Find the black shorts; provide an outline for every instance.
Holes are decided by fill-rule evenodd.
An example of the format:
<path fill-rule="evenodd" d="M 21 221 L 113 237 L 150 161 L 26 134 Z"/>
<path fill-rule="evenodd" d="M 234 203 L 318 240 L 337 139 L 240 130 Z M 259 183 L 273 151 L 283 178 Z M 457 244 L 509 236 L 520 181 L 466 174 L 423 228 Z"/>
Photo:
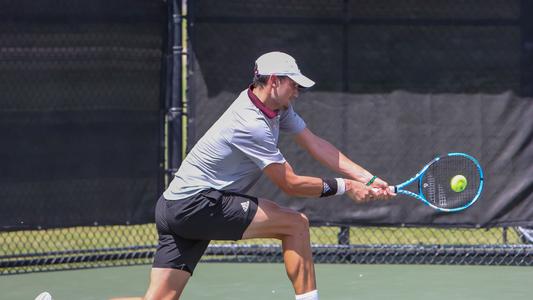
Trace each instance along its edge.
<path fill-rule="evenodd" d="M 258 204 L 257 198 L 245 195 L 210 189 L 181 200 L 166 200 L 162 195 L 156 204 L 155 218 L 159 239 L 158 246 L 154 257 L 153 268 L 171 268 L 183 270 L 192 274 L 197 264 L 211 240 L 239 240 L 257 212 Z"/>

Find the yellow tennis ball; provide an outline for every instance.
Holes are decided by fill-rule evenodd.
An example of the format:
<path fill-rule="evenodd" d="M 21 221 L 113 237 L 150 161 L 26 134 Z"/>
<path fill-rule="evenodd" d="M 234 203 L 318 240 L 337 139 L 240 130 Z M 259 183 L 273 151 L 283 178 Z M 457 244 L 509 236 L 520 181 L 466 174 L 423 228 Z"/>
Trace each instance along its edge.
<path fill-rule="evenodd" d="M 451 180 L 450 185 L 452 190 L 456 192 L 460 192 L 464 191 L 467 185 L 467 179 L 462 175 L 455 175 Z"/>

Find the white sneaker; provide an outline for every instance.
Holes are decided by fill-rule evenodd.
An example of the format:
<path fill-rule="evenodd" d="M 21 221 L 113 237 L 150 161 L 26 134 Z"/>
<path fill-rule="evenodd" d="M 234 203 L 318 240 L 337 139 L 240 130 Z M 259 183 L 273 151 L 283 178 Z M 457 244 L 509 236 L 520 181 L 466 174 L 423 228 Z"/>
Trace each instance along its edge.
<path fill-rule="evenodd" d="M 51 294 L 47 292 L 44 292 L 40 294 L 34 299 L 37 300 L 53 300 Z"/>

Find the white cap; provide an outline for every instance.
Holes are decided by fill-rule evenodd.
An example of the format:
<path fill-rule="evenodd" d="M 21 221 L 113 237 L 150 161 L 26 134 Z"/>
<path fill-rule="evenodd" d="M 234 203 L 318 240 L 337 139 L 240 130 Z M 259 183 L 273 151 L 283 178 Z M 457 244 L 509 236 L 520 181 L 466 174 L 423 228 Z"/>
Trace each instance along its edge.
<path fill-rule="evenodd" d="M 287 76 L 293 80 L 299 85 L 306 88 L 313 86 L 316 83 L 310 79 L 302 74 L 299 69 L 294 58 L 286 53 L 280 52 L 274 51 L 276 52 L 270 52 L 262 55 L 256 60 L 255 71 L 255 75 L 272 75 Z"/>

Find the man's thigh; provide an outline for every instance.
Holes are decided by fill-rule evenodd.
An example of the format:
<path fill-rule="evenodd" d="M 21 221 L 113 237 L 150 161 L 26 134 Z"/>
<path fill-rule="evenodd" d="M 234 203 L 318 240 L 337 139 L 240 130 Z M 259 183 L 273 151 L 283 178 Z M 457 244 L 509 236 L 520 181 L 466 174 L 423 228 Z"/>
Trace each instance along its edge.
<path fill-rule="evenodd" d="M 258 208 L 254 218 L 243 234 L 243 239 L 258 238 L 278 238 L 281 236 L 294 233 L 296 227 L 305 229 L 308 225 L 308 220 L 305 215 L 289 208 L 283 207 L 268 199 L 260 198 L 258 201 Z"/>

